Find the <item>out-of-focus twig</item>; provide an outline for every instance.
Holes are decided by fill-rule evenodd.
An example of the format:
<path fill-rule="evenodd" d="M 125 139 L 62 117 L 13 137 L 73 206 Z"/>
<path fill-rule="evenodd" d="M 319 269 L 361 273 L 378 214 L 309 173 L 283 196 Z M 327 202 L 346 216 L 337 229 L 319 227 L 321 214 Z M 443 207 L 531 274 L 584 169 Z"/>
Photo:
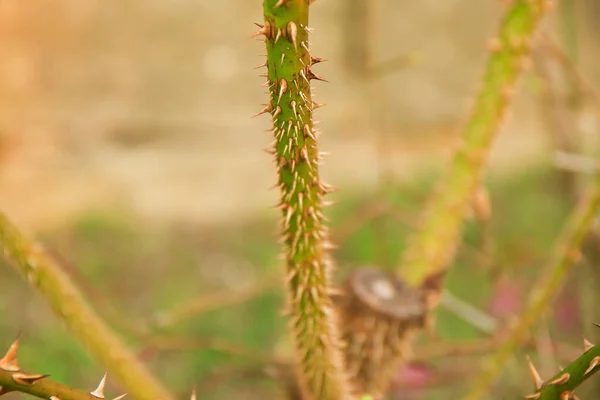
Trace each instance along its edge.
<path fill-rule="evenodd" d="M 21 275 L 40 293 L 70 330 L 75 338 L 110 372 L 114 375 L 127 391 L 134 397 L 141 400 L 152 400 L 158 398 L 168 400 L 174 398 L 137 358 L 125 344 L 105 323 L 89 305 L 82 294 L 60 267 L 39 245 L 29 240 L 18 231 L 3 214 L 0 214 L 0 246 L 12 266 Z"/>
<path fill-rule="evenodd" d="M 168 311 L 159 313 L 149 325 L 154 325 L 162 329 L 169 328 L 182 321 L 214 310 L 228 307 L 248 301 L 280 286 L 283 277 L 277 276 L 265 279 L 255 284 L 248 285 L 239 289 L 227 289 L 203 296 L 183 303 Z"/>
<path fill-rule="evenodd" d="M 594 103 L 596 107 L 600 109 L 600 93 L 596 90 L 594 85 L 590 82 L 588 78 L 582 74 L 580 70 L 574 65 L 566 53 L 561 48 L 548 34 L 543 32 L 541 36 L 544 44 L 546 48 L 562 65 L 572 76 L 577 82 L 582 93 L 587 95 Z"/>
<path fill-rule="evenodd" d="M 440 305 L 450 311 L 455 315 L 487 334 L 494 334 L 498 329 L 498 322 L 492 317 L 475 307 L 463 301 L 445 289 L 440 300 Z"/>
<path fill-rule="evenodd" d="M 149 337 L 144 341 L 145 347 L 142 352 L 147 353 L 153 350 L 168 351 L 179 351 L 203 349 L 208 349 L 218 351 L 236 358 L 259 363 L 267 363 L 280 361 L 275 355 L 268 355 L 263 352 L 250 349 L 219 338 L 195 338 L 169 335 L 165 336 L 157 335 Z"/>
<path fill-rule="evenodd" d="M 486 363 L 482 372 L 476 380 L 473 387 L 464 399 L 469 400 L 477 400 L 485 396 L 492 382 L 519 345 L 527 335 L 539 317 L 546 309 L 556 294 L 560 289 L 567 274 L 580 258 L 580 248 L 598 212 L 600 205 L 600 175 L 594 178 L 592 184 L 581 198 L 566 224 L 558 241 L 555 246 L 547 267 L 541 271 L 540 278 L 534 285 L 530 294 L 527 308 L 505 342 L 498 348 L 498 352 Z"/>

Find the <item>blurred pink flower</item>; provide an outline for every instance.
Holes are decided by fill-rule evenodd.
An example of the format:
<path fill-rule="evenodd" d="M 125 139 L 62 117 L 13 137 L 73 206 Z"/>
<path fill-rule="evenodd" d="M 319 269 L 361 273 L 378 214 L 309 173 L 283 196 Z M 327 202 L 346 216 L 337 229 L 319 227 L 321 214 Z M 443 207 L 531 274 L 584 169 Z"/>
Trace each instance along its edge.
<path fill-rule="evenodd" d="M 523 303 L 523 292 L 522 285 L 517 281 L 505 275 L 500 275 L 495 283 L 495 286 L 492 291 L 492 297 L 489 306 L 489 312 L 495 317 L 503 319 L 520 313 Z"/>
<path fill-rule="evenodd" d="M 393 380 L 391 385 L 390 392 L 394 400 L 414 400 L 420 398 L 424 389 L 429 385 L 434 372 L 433 368 L 423 363 L 414 362 L 406 364 L 400 368 Z"/>

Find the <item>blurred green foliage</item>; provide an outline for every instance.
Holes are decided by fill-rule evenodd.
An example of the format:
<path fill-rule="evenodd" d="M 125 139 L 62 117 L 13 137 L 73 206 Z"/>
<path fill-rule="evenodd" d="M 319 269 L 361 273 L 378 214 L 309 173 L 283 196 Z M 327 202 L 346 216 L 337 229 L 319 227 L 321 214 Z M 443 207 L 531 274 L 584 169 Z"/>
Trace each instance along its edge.
<path fill-rule="evenodd" d="M 171 388 L 183 396 L 196 384 L 200 398 L 205 400 L 271 398 L 275 385 L 265 374 L 263 361 L 250 355 L 229 354 L 214 348 L 190 348 L 158 351 L 147 347 L 126 325 L 145 326 L 156 315 L 188 300 L 261 282 L 284 272 L 279 268 L 276 211 L 228 226 L 192 226 L 182 222 L 169 225 L 151 225 L 120 209 L 85 214 L 59 230 L 40 233 L 40 238 L 59 259 L 95 305 L 130 341 Z M 556 186 L 556 174 L 545 165 L 520 173 L 508 179 L 488 179 L 493 216 L 484 233 L 492 246 L 487 250 L 480 249 L 482 228 L 474 219 L 466 223 L 465 240 L 447 280 L 447 288 L 462 299 L 483 309 L 489 301 L 498 271 L 510 271 L 523 278 L 525 286 L 536 276 L 571 205 Z M 380 190 L 368 193 L 361 189 L 348 188 L 333 195 L 338 204 L 328 210 L 334 239 L 339 238 L 334 256 L 338 267 L 336 277 L 343 278 L 351 270 L 365 264 L 393 267 L 426 196 L 432 188 L 433 174 L 425 174 L 408 183 L 385 184 Z M 52 374 L 54 379 L 74 386 L 92 389 L 102 373 L 71 338 L 44 304 L 7 266 L 0 264 L 0 279 L 3 283 L 0 293 L 0 345 L 7 347 L 18 331 L 23 331 L 21 363 L 27 370 Z M 156 333 L 207 341 L 218 339 L 264 356 L 288 354 L 287 319 L 282 314 L 284 300 L 281 288 L 273 288 L 245 302 L 190 317 L 173 327 Z M 441 307 L 437 313 L 437 334 L 446 341 L 455 342 L 484 337 L 476 328 Z M 127 324 L 116 323 L 115 314 Z"/>

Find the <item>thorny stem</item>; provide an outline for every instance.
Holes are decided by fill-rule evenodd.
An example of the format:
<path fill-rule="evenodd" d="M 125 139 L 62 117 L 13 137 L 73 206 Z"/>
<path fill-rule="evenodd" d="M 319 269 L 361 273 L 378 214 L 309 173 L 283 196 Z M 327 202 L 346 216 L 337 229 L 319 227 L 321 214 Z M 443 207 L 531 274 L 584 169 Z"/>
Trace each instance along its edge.
<path fill-rule="evenodd" d="M 264 0 L 264 13 L 265 21 L 258 33 L 264 35 L 267 53 L 267 85 L 269 89 L 270 100 L 264 112 L 272 115 L 274 139 L 273 148 L 269 150 L 274 156 L 278 171 L 278 184 L 281 195 L 280 207 L 282 214 L 282 235 L 287 263 L 287 280 L 288 306 L 297 353 L 299 381 L 306 398 L 324 400 L 344 400 L 350 398 L 348 385 L 342 373 L 342 358 L 330 295 L 330 261 L 327 254 L 327 229 L 322 211 L 324 205 L 323 196 L 333 189 L 321 181 L 319 175 L 319 157 L 317 142 L 318 132 L 314 129 L 312 114 L 317 104 L 312 101 L 310 80 L 323 80 L 312 71 L 312 65 L 322 61 L 309 53 L 308 33 L 309 0 Z"/>
<path fill-rule="evenodd" d="M 582 197 L 566 224 L 557 243 L 554 248 L 554 255 L 550 258 L 548 266 L 541 272 L 539 280 L 534 284 L 528 300 L 529 306 L 524 312 L 516 326 L 512 329 L 506 340 L 489 360 L 473 387 L 464 400 L 476 400 L 485 396 L 495 378 L 507 361 L 514 353 L 517 348 L 527 337 L 531 328 L 539 317 L 546 309 L 560 288 L 567 274 L 580 257 L 580 247 L 600 208 L 600 174 L 594 178 L 593 184 Z"/>
<path fill-rule="evenodd" d="M 450 167 L 431 198 L 423 216 L 421 227 L 408 242 L 399 270 L 402 277 L 410 284 L 417 286 L 444 273 L 452 261 L 457 246 L 460 240 L 462 221 L 480 183 L 482 173 L 486 163 L 490 149 L 506 110 L 510 103 L 515 84 L 520 74 L 525 58 L 530 51 L 532 38 L 548 4 L 548 0 L 517 0 L 512 2 L 502 23 L 497 37 L 489 43 L 491 54 L 486 67 L 483 84 L 462 134 L 463 142 L 455 154 Z"/>
<path fill-rule="evenodd" d="M 72 333 L 100 364 L 110 372 L 134 398 L 142 400 L 169 400 L 174 398 L 145 367 L 110 328 L 104 322 L 89 305 L 82 294 L 60 267 L 44 251 L 39 244 L 31 242 L 20 233 L 2 213 L 0 213 L 0 246 L 9 262 L 46 300 Z"/>
<path fill-rule="evenodd" d="M 534 377 L 536 392 L 525 397 L 529 400 L 561 400 L 570 398 L 574 390 L 600 369 L 600 346 L 593 346 L 588 349 L 578 358 L 551 378 L 544 382 L 539 381 L 539 375 L 535 372 L 535 368 L 530 362 L 530 368 Z"/>
<path fill-rule="evenodd" d="M 39 380 L 30 379 L 30 385 L 27 380 L 21 380 L 22 383 L 17 383 L 14 378 L 16 372 L 11 372 L 0 369 L 0 395 L 14 391 L 28 394 L 39 398 L 50 399 L 54 396 L 61 400 L 86 400 L 95 399 L 89 393 L 43 378 L 43 376 L 24 374 L 33 377 L 38 377 Z"/>

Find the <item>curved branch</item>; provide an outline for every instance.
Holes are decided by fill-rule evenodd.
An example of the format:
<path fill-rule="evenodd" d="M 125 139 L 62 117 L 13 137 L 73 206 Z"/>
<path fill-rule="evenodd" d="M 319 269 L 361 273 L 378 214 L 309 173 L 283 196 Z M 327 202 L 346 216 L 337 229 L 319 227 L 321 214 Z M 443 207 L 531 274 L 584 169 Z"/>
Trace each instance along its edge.
<path fill-rule="evenodd" d="M 480 184 L 481 176 L 485 167 L 493 141 L 497 135 L 502 120 L 510 103 L 516 82 L 522 70 L 525 57 L 529 54 L 533 36 L 548 5 L 548 0 L 515 0 L 510 4 L 497 36 L 488 45 L 491 54 L 486 67 L 482 86 L 476 99 L 471 114 L 462 132 L 462 143 L 454 155 L 453 161 L 427 205 L 420 228 L 409 240 L 400 265 L 399 272 L 406 282 L 415 286 L 426 284 L 433 286 L 434 298 L 429 306 L 436 306 L 442 276 L 452 261 L 457 246 L 461 238 L 462 221 Z"/>
<path fill-rule="evenodd" d="M 61 268 L 46 253 L 41 246 L 27 239 L 13 226 L 5 215 L 0 212 L 0 246 L 13 268 L 31 284 L 44 298 L 77 339 L 105 369 L 112 373 L 121 384 L 134 398 L 142 400 L 170 400 L 174 398 L 145 367 L 115 333 L 110 329 L 85 300 L 83 295 Z"/>
<path fill-rule="evenodd" d="M 562 285 L 567 274 L 577 262 L 580 256 L 580 248 L 583 241 L 600 208 L 600 174 L 594 180 L 593 184 L 583 196 L 567 222 L 557 243 L 554 248 L 554 253 L 549 261 L 549 265 L 542 271 L 539 279 L 534 285 L 530 294 L 527 307 L 516 326 L 512 329 L 505 342 L 499 346 L 497 351 L 490 359 L 476 381 L 475 385 L 464 399 L 469 400 L 476 400 L 484 397 L 493 381 L 511 356 L 513 355 L 519 344 L 523 342 L 540 315 L 545 311 Z"/>

